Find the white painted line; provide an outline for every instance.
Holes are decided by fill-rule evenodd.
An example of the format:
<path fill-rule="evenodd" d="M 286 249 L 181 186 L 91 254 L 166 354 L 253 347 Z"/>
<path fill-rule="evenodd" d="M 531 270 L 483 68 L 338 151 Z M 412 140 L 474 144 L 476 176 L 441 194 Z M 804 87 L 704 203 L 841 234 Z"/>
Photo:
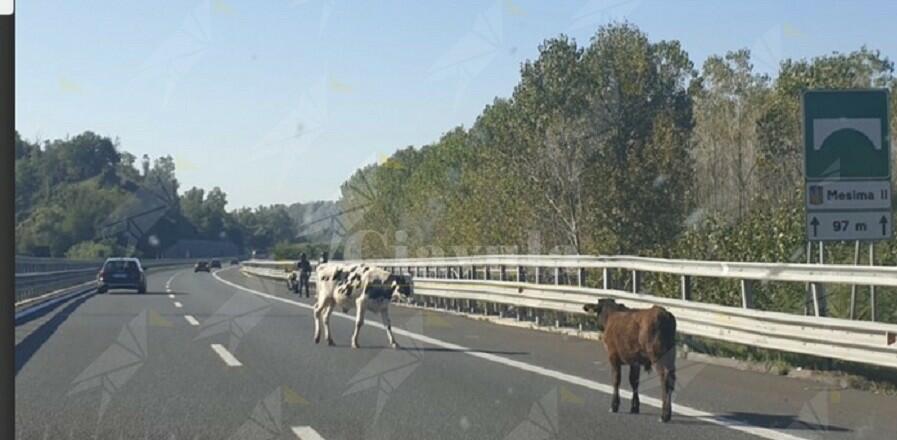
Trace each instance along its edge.
<path fill-rule="evenodd" d="M 176 301 L 175 300 L 174 305 L 177 308 L 181 308 L 183 307 L 181 303 Z"/>
<path fill-rule="evenodd" d="M 495 355 L 476 351 L 467 347 L 440 340 L 398 328 L 393 327 L 392 332 L 425 343 L 461 352 L 471 356 L 572 384 L 577 385 L 609 395 L 613 394 L 613 387 L 609 385 L 577 376 Z M 673 411 L 678 414 L 695 419 L 759 437 L 772 440 L 808 440 L 808 439 L 773 429 L 754 426 L 746 423 L 710 413 L 673 402 Z M 237 289 L 274 300 L 312 310 L 313 306 L 251 289 L 220 278 L 217 274 L 212 274 L 218 281 Z M 661 408 L 662 400 L 652 397 L 641 395 L 640 402 L 656 408 Z M 355 316 L 333 311 L 332 315 L 355 322 Z M 385 330 L 385 326 L 375 321 L 365 321 L 366 325 Z M 625 399 L 631 399 L 632 395 L 630 391 L 620 389 L 620 395 Z"/>
<path fill-rule="evenodd" d="M 166 291 L 169 292 L 171 291 L 171 284 L 173 281 L 175 277 L 176 277 L 184 271 L 178 271 L 173 274 L 166 282 L 165 287 Z"/>
<path fill-rule="evenodd" d="M 184 315 L 185 320 L 187 320 L 187 322 L 193 326 L 199 326 L 199 323 L 193 316 L 189 315 Z"/>
<path fill-rule="evenodd" d="M 219 344 L 211 344 L 211 348 L 222 358 L 226 365 L 233 367 L 242 366 L 242 365 L 226 348 Z"/>
<path fill-rule="evenodd" d="M 292 428 L 293 433 L 301 440 L 324 440 L 324 438 L 319 434 L 310 426 L 296 426 Z"/>
<path fill-rule="evenodd" d="M 167 296 L 171 299 L 175 299 L 175 295 L 171 294 L 170 294 Z"/>

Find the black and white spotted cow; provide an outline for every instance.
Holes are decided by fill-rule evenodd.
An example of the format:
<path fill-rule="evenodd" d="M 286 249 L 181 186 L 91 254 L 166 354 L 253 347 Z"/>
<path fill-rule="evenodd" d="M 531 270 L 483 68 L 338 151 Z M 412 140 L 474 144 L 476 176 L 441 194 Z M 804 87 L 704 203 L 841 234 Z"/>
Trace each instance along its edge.
<path fill-rule="evenodd" d="M 352 341 L 353 348 L 358 348 L 358 336 L 364 321 L 365 311 L 378 312 L 386 328 L 389 342 L 392 347 L 398 347 L 391 329 L 389 314 L 389 304 L 394 299 L 409 298 L 413 293 L 413 282 L 410 276 L 394 275 L 385 270 L 365 264 L 349 265 L 334 263 L 328 263 L 317 267 L 317 301 L 314 309 L 315 317 L 315 343 L 320 342 L 322 327 L 328 344 L 333 345 L 329 325 L 329 318 L 335 307 L 341 307 L 344 313 L 356 307 L 356 321 Z"/>

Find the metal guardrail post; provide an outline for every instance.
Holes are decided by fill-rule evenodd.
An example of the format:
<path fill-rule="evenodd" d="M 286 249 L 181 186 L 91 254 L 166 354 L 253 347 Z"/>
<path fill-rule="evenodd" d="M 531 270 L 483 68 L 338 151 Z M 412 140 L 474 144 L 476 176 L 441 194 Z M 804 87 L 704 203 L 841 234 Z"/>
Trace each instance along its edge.
<path fill-rule="evenodd" d="M 541 284 L 541 268 L 538 266 L 536 266 L 535 269 L 535 284 Z"/>
<path fill-rule="evenodd" d="M 680 280 L 681 294 L 681 299 L 688 301 L 692 300 L 691 299 L 692 293 L 692 281 L 690 276 L 686 275 L 682 275 Z"/>
<path fill-rule="evenodd" d="M 610 276 L 611 274 L 609 269 L 605 267 L 605 268 L 602 269 L 602 277 L 603 289 L 608 290 L 606 289 L 610 289 Z"/>
<path fill-rule="evenodd" d="M 870 285 L 870 313 L 871 321 L 875 322 L 877 319 L 876 288 L 875 285 Z M 869 247 L 869 265 L 874 267 L 874 242 L 870 242 Z"/>
<path fill-rule="evenodd" d="M 855 319 L 856 301 L 857 285 L 852 283 L 851 287 L 851 291 L 849 311 L 849 319 Z M 854 264 L 855 266 L 859 265 L 860 249 L 860 240 L 855 241 L 854 256 Z"/>
<path fill-rule="evenodd" d="M 824 301 L 825 293 L 824 286 L 820 283 L 811 283 L 812 304 L 813 308 L 813 314 L 818 317 L 826 315 L 825 305 Z"/>
<path fill-rule="evenodd" d="M 742 308 L 753 308 L 753 285 L 752 280 L 743 279 L 740 280 L 741 288 L 742 304 Z"/>
<path fill-rule="evenodd" d="M 578 268 L 577 271 L 577 285 L 580 287 L 584 286 L 585 283 L 586 273 L 584 268 Z"/>
<path fill-rule="evenodd" d="M 632 293 L 641 293 L 642 272 L 635 270 L 632 273 Z"/>
<path fill-rule="evenodd" d="M 554 284 L 556 285 L 560 285 L 560 269 L 559 267 L 555 267 L 554 270 Z"/>

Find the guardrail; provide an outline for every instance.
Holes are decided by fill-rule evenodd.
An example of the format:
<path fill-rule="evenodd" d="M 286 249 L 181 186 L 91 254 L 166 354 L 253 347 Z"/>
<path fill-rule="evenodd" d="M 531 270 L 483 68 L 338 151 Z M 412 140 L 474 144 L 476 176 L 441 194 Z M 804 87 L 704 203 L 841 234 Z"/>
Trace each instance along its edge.
<path fill-rule="evenodd" d="M 73 260 L 57 258 L 27 257 L 29 256 L 15 256 L 15 273 L 18 274 L 40 272 L 49 272 L 90 268 L 97 268 L 103 264 L 103 260 Z"/>
<path fill-rule="evenodd" d="M 415 301 L 450 303 L 460 310 L 505 316 L 512 310 L 520 320 L 520 310 L 545 310 L 561 314 L 584 315 L 582 306 L 602 298 L 613 298 L 630 307 L 664 306 L 677 317 L 680 333 L 770 349 L 897 368 L 897 325 L 757 310 L 751 308 L 750 283 L 755 280 L 807 283 L 811 284 L 818 310 L 823 283 L 897 286 L 897 268 L 793 264 L 690 261 L 631 257 L 503 256 L 462 257 L 461 258 L 372 260 L 366 262 L 415 276 Z M 733 307 L 690 301 L 691 277 L 741 279 L 742 307 Z M 651 296 L 641 290 L 640 279 L 643 272 L 681 275 L 681 299 Z M 242 264 L 242 271 L 261 276 L 284 279 L 288 272 L 284 269 L 295 263 L 251 260 Z M 632 277 L 631 291 L 614 289 L 611 280 L 612 271 L 629 271 Z M 585 287 L 586 270 L 600 270 L 603 288 Z M 563 274 L 576 285 L 562 285 Z M 554 284 L 543 284 L 548 279 Z"/>
<path fill-rule="evenodd" d="M 103 265 L 104 260 L 72 260 L 26 257 L 16 257 L 15 292 L 15 304 L 20 303 L 48 293 L 96 280 L 97 273 Z M 188 264 L 192 264 L 197 259 L 147 259 L 140 262 L 146 270 L 157 268 Z"/>

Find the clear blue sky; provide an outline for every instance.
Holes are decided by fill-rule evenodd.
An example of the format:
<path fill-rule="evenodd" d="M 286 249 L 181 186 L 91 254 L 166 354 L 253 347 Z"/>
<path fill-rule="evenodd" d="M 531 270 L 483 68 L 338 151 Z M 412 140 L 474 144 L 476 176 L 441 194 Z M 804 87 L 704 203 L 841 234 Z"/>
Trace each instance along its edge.
<path fill-rule="evenodd" d="M 897 60 L 897 37 L 894 32 L 897 1 L 653 1 L 643 0 L 532 1 L 528 0 L 371 2 L 323 0 L 179 0 L 135 1 L 111 0 L 75 1 L 21 0 L 16 4 L 16 127 L 25 139 L 52 139 L 89 130 L 120 139 L 122 148 L 138 156 L 174 156 L 182 188 L 219 186 L 229 195 L 229 208 L 337 198 L 339 185 L 358 167 L 375 161 L 403 146 L 428 144 L 456 125 L 468 126 L 495 96 L 508 96 L 519 79 L 519 63 L 535 56 L 540 41 L 564 32 L 585 45 L 600 25 L 614 19 L 634 22 L 654 40 L 678 38 L 698 66 L 708 56 L 743 47 L 753 49 L 757 69 L 771 74 L 780 59 L 810 57 L 836 51 L 851 51 L 865 44 Z"/>

